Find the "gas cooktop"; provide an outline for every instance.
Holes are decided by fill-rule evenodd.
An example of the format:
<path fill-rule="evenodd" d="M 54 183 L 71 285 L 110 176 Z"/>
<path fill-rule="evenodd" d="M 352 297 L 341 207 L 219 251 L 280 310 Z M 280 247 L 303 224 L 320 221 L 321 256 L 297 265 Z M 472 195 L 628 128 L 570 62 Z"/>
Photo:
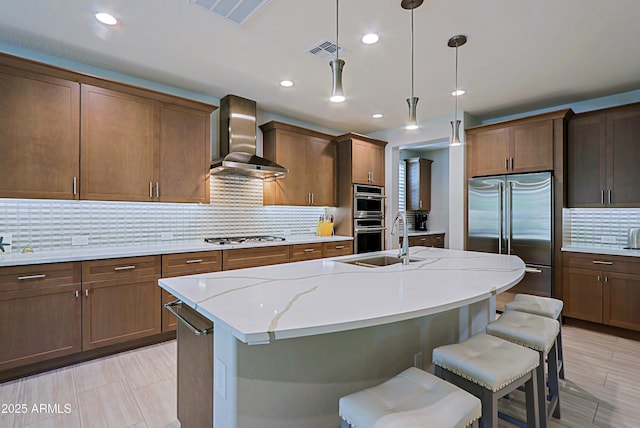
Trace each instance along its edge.
<path fill-rule="evenodd" d="M 267 236 L 250 236 L 246 237 L 223 237 L 205 238 L 204 241 L 208 243 L 223 245 L 227 245 L 249 243 L 277 242 L 285 241 L 285 237 Z"/>

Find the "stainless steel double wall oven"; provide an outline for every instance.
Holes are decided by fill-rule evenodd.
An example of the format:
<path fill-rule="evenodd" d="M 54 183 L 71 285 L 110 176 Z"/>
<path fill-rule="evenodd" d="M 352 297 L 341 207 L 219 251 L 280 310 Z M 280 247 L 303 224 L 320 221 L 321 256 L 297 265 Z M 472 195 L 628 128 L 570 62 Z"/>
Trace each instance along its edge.
<path fill-rule="evenodd" d="M 354 217 L 354 249 L 355 253 L 364 253 L 368 252 L 379 251 L 384 248 L 385 231 L 384 222 L 384 205 L 385 200 L 384 187 L 368 185 L 354 184 L 354 201 L 353 207 Z"/>

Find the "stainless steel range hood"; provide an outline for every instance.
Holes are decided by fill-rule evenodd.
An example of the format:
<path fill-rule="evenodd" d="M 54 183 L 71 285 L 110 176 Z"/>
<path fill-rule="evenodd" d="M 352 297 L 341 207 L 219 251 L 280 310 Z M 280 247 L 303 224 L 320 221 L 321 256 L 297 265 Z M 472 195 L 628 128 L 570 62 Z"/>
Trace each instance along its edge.
<path fill-rule="evenodd" d="M 284 177 L 288 173 L 287 169 L 273 162 L 256 155 L 256 102 L 233 95 L 228 95 L 221 99 L 219 126 L 220 158 L 215 160 L 211 164 L 211 174 L 230 174 L 241 175 L 270 180 Z"/>

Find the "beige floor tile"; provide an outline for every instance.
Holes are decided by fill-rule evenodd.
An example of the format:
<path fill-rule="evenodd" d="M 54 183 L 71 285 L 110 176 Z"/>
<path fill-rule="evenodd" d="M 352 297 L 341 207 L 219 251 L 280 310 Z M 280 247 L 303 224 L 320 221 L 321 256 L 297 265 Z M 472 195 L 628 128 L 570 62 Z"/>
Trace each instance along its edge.
<path fill-rule="evenodd" d="M 105 358 L 86 362 L 75 365 L 73 370 L 74 376 L 74 380 L 77 392 L 82 392 L 120 380 L 124 379 L 125 375 L 120 360 L 117 356 L 110 356 Z"/>
<path fill-rule="evenodd" d="M 133 393 L 126 381 L 118 381 L 86 391 L 78 393 L 78 400 L 80 407 L 80 414 L 83 428 L 96 428 L 127 427 L 144 421 L 142 414 L 133 395 Z"/>
<path fill-rule="evenodd" d="M 21 387 L 22 380 L 16 380 L 0 384 L 0 405 L 6 405 L 7 408 L 1 410 L 6 410 L 6 413 L 0 412 L 0 427 L 10 428 L 14 426 L 15 417 L 17 411 L 22 411 L 22 408 L 16 409 L 16 404 L 18 404 L 19 391 Z"/>
<path fill-rule="evenodd" d="M 177 383 L 175 378 L 171 378 L 157 383 L 134 390 L 134 395 L 142 412 L 146 423 L 152 427 L 158 427 L 179 426 L 177 419 L 177 408 L 176 401 Z"/>
<path fill-rule="evenodd" d="M 27 414 L 16 415 L 15 427 L 20 427 L 29 425 L 52 416 L 48 411 L 39 411 L 41 404 L 42 405 L 58 406 L 63 409 L 67 404 L 73 410 L 78 409 L 73 378 L 73 369 L 70 367 L 36 375 L 23 379 L 19 395 L 19 401 L 28 405 L 31 410 Z M 38 411 L 34 411 L 34 406 Z"/>
<path fill-rule="evenodd" d="M 143 387 L 169 378 L 175 376 L 175 371 L 167 366 L 163 360 L 159 357 L 157 352 L 149 350 L 145 348 L 136 352 L 127 353 L 118 357 L 123 369 L 124 376 L 132 389 Z"/>
<path fill-rule="evenodd" d="M 599 406 L 596 415 L 594 423 L 597 427 L 616 428 L 638 428 L 640 425 L 640 418 L 636 415 L 628 415 L 619 411 L 617 408 L 610 408 L 606 406 Z"/>
<path fill-rule="evenodd" d="M 24 428 L 82 428 L 78 409 L 74 409 L 68 414 L 58 414 L 39 421 L 34 422 L 33 424 L 25 425 Z"/>

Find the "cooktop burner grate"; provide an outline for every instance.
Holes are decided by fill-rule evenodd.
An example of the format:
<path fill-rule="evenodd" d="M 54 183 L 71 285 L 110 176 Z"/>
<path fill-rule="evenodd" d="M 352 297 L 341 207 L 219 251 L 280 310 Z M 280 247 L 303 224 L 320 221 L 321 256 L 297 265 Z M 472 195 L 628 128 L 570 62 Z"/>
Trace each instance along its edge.
<path fill-rule="evenodd" d="M 250 236 L 246 237 L 223 237 L 205 238 L 204 241 L 208 243 L 216 244 L 221 245 L 227 245 L 249 243 L 276 242 L 281 242 L 287 240 L 283 237 L 269 236 Z"/>

